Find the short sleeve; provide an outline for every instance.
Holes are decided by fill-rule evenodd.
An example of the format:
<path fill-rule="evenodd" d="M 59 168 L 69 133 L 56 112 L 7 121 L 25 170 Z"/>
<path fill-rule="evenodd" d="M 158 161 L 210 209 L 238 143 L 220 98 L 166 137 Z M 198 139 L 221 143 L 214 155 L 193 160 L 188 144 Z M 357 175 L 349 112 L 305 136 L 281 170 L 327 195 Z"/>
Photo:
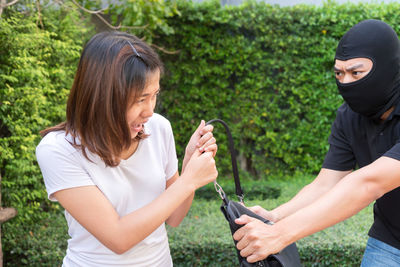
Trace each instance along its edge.
<path fill-rule="evenodd" d="M 398 140 L 396 144 L 389 150 L 384 154 L 384 156 L 392 158 L 398 160 L 400 160 L 400 140 Z"/>
<path fill-rule="evenodd" d="M 171 125 L 168 121 L 168 125 L 166 133 L 166 154 L 167 152 L 166 159 L 167 159 L 164 168 L 167 180 L 173 177 L 178 170 L 178 161 L 177 157 L 175 144 L 174 137 Z"/>
<path fill-rule="evenodd" d="M 66 144 L 61 145 L 56 141 L 61 139 L 59 138 L 54 138 L 53 133 L 49 133 L 36 148 L 36 155 L 39 166 L 41 170 L 48 195 L 48 198 L 53 201 L 57 201 L 51 194 L 61 190 L 76 187 L 94 185 L 94 183 L 88 174 L 84 169 L 80 163 L 79 156 L 76 150 L 72 151 L 66 147 L 68 145 L 72 147 L 64 138 Z"/>
<path fill-rule="evenodd" d="M 345 134 L 343 124 L 342 126 L 340 115 L 342 113 L 338 112 L 337 116 L 331 128 L 331 133 L 328 140 L 330 145 L 329 149 L 325 157 L 322 167 L 324 168 L 341 171 L 345 171 L 349 170 L 354 169 L 356 164 L 356 160 L 348 139 Z"/>

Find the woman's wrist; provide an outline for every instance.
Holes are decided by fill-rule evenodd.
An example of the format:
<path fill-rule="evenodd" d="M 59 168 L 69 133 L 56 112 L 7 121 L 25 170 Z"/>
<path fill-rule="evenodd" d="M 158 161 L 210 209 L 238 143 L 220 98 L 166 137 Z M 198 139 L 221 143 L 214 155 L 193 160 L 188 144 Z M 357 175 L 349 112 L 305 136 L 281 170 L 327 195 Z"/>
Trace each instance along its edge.
<path fill-rule="evenodd" d="M 185 173 L 183 172 L 179 178 L 176 182 L 179 182 L 185 191 L 190 192 L 191 194 L 195 192 L 197 188 L 197 186 L 196 184 L 191 177 L 188 176 L 191 174 Z"/>
<path fill-rule="evenodd" d="M 188 162 L 189 162 L 191 155 L 190 156 L 188 152 L 186 148 L 185 153 L 182 164 L 182 168 L 181 173 L 183 173 Z"/>

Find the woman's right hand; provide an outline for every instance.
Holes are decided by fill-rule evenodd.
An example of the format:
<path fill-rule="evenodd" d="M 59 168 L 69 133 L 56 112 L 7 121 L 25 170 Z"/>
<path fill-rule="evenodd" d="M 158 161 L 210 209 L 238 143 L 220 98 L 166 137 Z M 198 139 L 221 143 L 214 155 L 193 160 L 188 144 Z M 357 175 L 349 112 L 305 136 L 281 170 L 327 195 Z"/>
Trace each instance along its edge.
<path fill-rule="evenodd" d="M 212 151 L 206 152 L 201 153 L 199 150 L 195 150 L 188 163 L 184 171 L 181 176 L 189 183 L 195 186 L 195 190 L 213 181 L 218 177 L 218 173 Z"/>

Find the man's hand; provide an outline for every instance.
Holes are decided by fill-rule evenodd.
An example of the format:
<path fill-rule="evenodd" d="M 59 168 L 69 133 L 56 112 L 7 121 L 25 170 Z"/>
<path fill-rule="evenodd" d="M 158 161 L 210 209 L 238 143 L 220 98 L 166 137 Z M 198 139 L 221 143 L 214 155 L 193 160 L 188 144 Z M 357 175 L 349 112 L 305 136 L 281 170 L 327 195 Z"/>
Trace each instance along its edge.
<path fill-rule="evenodd" d="M 238 241 L 236 246 L 239 251 L 240 249 L 240 255 L 246 258 L 249 263 L 253 263 L 264 259 L 270 255 L 277 253 L 285 247 L 282 241 L 281 242 L 279 233 L 275 230 L 273 225 L 268 225 L 264 223 L 257 219 L 250 217 L 246 215 L 243 215 L 234 222 L 240 225 L 245 225 L 234 233 L 233 238 Z"/>
<path fill-rule="evenodd" d="M 258 205 L 250 207 L 247 207 L 247 208 L 258 215 L 272 222 L 277 222 L 278 220 L 276 215 L 271 211 L 269 211 L 265 209 Z"/>

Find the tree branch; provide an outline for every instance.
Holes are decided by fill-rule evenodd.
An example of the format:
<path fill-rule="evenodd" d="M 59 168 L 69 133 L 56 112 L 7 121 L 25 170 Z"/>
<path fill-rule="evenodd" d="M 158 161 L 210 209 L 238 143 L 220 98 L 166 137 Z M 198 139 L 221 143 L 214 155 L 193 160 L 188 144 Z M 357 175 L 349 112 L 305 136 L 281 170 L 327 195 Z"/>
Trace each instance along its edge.
<path fill-rule="evenodd" d="M 122 25 L 114 26 L 111 24 L 101 15 L 103 11 L 107 9 L 107 8 L 102 9 L 100 10 L 94 11 L 87 9 L 82 6 L 75 0 L 71 0 L 74 5 L 84 12 L 89 14 L 94 15 L 100 20 L 108 27 L 113 30 L 128 29 L 134 30 L 139 29 L 146 29 L 149 25 L 147 24 L 143 26 L 126 26 Z M 158 46 L 154 44 L 151 44 L 151 46 L 167 54 L 177 54 L 181 51 L 180 50 L 174 51 L 170 51 L 162 47 Z M 58 3 L 65 6 L 64 1 L 62 0 L 56 0 L 54 1 Z M 148 33 L 152 34 L 150 31 Z"/>
<path fill-rule="evenodd" d="M 82 10 L 86 12 L 87 13 L 93 14 L 97 14 L 101 13 L 109 7 L 95 11 L 90 10 L 85 8 L 78 3 L 77 4 L 76 0 L 72 0 L 73 3 Z"/>
<path fill-rule="evenodd" d="M 37 26 L 39 23 L 39 21 L 42 28 L 43 29 L 44 29 L 44 25 L 42 19 L 41 13 L 40 0 L 36 0 L 36 4 L 38 12 Z"/>
<path fill-rule="evenodd" d="M 1 18 L 2 13 L 5 8 L 13 5 L 17 3 L 20 0 L 14 0 L 8 3 L 7 4 L 6 0 L 1 0 L 0 3 L 0 18 Z"/>
<path fill-rule="evenodd" d="M 17 215 L 17 210 L 13 208 L 0 208 L 0 224 L 9 220 Z"/>
<path fill-rule="evenodd" d="M 82 6 L 74 0 L 71 1 L 79 8 L 83 11 L 90 14 L 97 16 L 106 26 L 114 30 L 118 30 L 123 28 L 130 29 L 144 29 L 148 27 L 148 25 L 147 24 L 143 26 L 122 26 L 124 25 L 115 26 L 111 25 L 102 15 L 101 17 L 102 12 L 108 9 L 108 7 L 100 10 L 94 11 L 87 9 Z"/>
<path fill-rule="evenodd" d="M 19 0 L 14 0 L 10 2 L 5 4 L 6 5 L 2 5 L 3 8 L 8 7 L 17 3 Z"/>
<path fill-rule="evenodd" d="M 180 50 L 170 51 L 165 49 L 165 48 L 158 46 L 154 44 L 151 44 L 151 46 L 163 52 L 163 53 L 170 54 L 177 54 L 181 51 Z"/>

